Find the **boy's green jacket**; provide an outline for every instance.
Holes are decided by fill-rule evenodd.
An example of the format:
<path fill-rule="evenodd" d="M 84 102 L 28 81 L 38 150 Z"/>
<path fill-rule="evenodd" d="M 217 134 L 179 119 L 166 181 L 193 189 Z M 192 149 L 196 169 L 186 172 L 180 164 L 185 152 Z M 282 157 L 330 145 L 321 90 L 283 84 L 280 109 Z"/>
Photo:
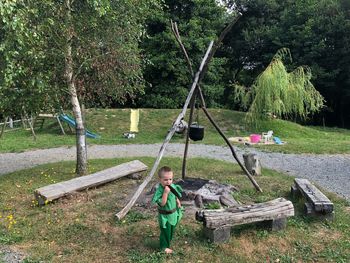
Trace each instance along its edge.
<path fill-rule="evenodd" d="M 166 228 L 166 223 L 169 222 L 169 224 L 174 226 L 181 220 L 182 216 L 182 210 L 181 208 L 177 208 L 176 200 L 176 196 L 171 192 L 169 192 L 166 204 L 163 206 L 159 206 L 161 205 L 164 188 L 160 183 L 156 190 L 152 199 L 152 203 L 157 203 L 160 209 L 168 211 L 175 209 L 176 209 L 176 211 L 170 214 L 162 214 L 158 213 L 158 218 L 160 227 L 162 228 Z M 181 186 L 175 184 L 171 184 L 172 188 L 181 196 L 182 189 Z"/>

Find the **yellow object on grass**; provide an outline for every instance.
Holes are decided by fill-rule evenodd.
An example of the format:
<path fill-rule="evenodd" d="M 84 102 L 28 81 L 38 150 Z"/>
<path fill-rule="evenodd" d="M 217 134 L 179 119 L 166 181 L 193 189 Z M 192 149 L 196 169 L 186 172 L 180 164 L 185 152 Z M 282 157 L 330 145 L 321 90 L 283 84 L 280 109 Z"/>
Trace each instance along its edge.
<path fill-rule="evenodd" d="M 130 118 L 130 132 L 132 132 L 136 133 L 140 130 L 138 130 L 139 118 L 139 109 L 131 109 Z"/>

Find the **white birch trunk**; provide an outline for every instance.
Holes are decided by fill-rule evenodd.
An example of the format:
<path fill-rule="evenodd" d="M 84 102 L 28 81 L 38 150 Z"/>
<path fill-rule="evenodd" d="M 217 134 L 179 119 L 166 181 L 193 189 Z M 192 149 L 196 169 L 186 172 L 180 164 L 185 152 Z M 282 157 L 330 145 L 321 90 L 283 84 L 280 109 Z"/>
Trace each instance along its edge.
<path fill-rule="evenodd" d="M 68 30 L 66 33 L 66 43 L 65 66 L 65 75 L 69 91 L 71 97 L 71 101 L 73 109 L 73 113 L 76 121 L 76 143 L 77 153 L 76 174 L 82 175 L 87 173 L 87 147 L 85 141 L 85 130 L 82 115 L 81 109 L 78 98 L 75 84 L 73 76 L 73 67 L 72 46 L 73 30 L 71 12 L 71 0 L 66 0 L 65 2 L 67 10 L 67 26 Z"/>

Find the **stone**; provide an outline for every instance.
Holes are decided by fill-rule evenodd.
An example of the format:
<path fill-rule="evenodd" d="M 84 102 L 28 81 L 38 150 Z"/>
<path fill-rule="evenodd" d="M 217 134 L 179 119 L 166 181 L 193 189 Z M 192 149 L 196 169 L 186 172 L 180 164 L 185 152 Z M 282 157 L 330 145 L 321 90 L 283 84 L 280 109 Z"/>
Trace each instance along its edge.
<path fill-rule="evenodd" d="M 142 178 L 142 174 L 140 173 L 135 173 L 128 175 L 127 178 L 135 180 L 140 180 Z"/>
<path fill-rule="evenodd" d="M 230 239 L 230 235 L 231 227 L 223 227 L 214 229 L 210 229 L 210 228 L 205 227 L 203 228 L 204 234 L 204 236 L 214 243 L 222 243 L 227 241 Z"/>
<path fill-rule="evenodd" d="M 228 194 L 224 194 L 219 197 L 219 199 L 221 204 L 228 207 L 239 206 L 239 203 L 231 196 L 233 195 Z"/>
<path fill-rule="evenodd" d="M 286 228 L 287 222 L 287 218 L 281 218 L 279 219 L 271 220 L 271 230 L 274 231 L 278 231 Z"/>

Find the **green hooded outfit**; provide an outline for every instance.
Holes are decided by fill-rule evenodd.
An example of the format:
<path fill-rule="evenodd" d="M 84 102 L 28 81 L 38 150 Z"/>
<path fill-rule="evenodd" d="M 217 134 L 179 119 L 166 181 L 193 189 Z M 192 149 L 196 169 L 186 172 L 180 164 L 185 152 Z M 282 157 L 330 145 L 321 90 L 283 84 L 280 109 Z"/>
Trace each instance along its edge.
<path fill-rule="evenodd" d="M 170 191 L 168 195 L 166 204 L 163 206 L 161 206 L 163 193 L 164 192 L 164 188 L 160 183 L 152 199 L 152 203 L 158 203 L 158 218 L 160 230 L 160 247 L 162 250 L 166 248 L 170 248 L 170 243 L 173 237 L 174 231 L 176 226 L 181 219 L 183 214 L 182 209 L 177 207 L 175 194 Z M 171 184 L 171 186 L 177 193 L 181 197 L 182 190 L 181 186 L 175 184 Z"/>

